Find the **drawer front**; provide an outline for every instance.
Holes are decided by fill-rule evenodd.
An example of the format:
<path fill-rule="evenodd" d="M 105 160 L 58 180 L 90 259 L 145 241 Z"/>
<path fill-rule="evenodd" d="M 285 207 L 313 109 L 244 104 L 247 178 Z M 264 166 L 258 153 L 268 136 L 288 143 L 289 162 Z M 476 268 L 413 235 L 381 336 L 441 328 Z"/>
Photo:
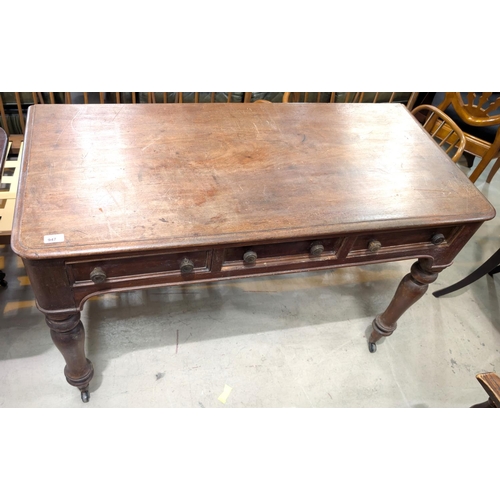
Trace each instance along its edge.
<path fill-rule="evenodd" d="M 348 257 L 352 257 L 382 253 L 388 253 L 406 248 L 414 248 L 446 244 L 450 242 L 456 232 L 456 227 L 446 227 L 442 228 L 435 228 L 378 233 L 366 234 L 358 236 L 351 247 Z"/>
<path fill-rule="evenodd" d="M 212 251 L 197 251 L 180 253 L 148 255 L 122 258 L 109 258 L 101 260 L 67 262 L 67 266 L 70 277 L 75 282 L 93 282 L 97 284 L 121 278 L 159 274 L 166 274 L 190 277 L 197 272 L 209 272 L 210 266 Z"/>
<path fill-rule="evenodd" d="M 336 259 L 336 255 L 340 244 L 340 239 L 320 239 L 318 240 L 308 240 L 284 243 L 279 243 L 238 247 L 225 249 L 222 268 L 223 270 L 233 268 L 251 268 L 278 265 L 285 265 L 297 262 L 312 261 L 326 261 Z"/>

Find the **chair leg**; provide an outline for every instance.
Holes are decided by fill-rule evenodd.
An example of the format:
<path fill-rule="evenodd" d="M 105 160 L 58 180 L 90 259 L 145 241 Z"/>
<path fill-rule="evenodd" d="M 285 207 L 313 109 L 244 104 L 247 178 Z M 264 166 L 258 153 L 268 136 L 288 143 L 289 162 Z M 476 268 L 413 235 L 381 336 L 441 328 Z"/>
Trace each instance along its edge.
<path fill-rule="evenodd" d="M 475 157 L 473 154 L 466 151 L 464 151 L 463 155 L 466 161 L 466 164 L 468 168 L 472 168 Z"/>
<path fill-rule="evenodd" d="M 486 153 L 469 177 L 469 180 L 474 183 L 486 168 L 491 161 L 497 156 L 498 152 L 498 147 L 492 146 Z"/>
<path fill-rule="evenodd" d="M 489 276 L 493 277 L 493 275 L 499 273 L 500 271 L 500 265 L 498 266 L 494 269 L 492 271 L 488 272 Z"/>
<path fill-rule="evenodd" d="M 453 292 L 462 288 L 476 281 L 490 272 L 494 272 L 500 264 L 500 248 L 483 264 L 468 276 L 460 281 L 450 286 L 432 293 L 435 297 L 439 297 L 449 293 Z"/>
<path fill-rule="evenodd" d="M 481 403 L 471 406 L 471 408 L 496 408 L 496 407 L 493 403 L 493 402 L 490 397 L 486 402 Z"/>
<path fill-rule="evenodd" d="M 8 286 L 8 282 L 4 280 L 6 276 L 4 272 L 0 270 L 0 286 L 2 287 L 6 287 Z"/>
<path fill-rule="evenodd" d="M 493 177 L 500 168 L 500 157 L 499 157 L 494 164 L 487 178 L 487 183 L 490 183 L 493 178 Z"/>

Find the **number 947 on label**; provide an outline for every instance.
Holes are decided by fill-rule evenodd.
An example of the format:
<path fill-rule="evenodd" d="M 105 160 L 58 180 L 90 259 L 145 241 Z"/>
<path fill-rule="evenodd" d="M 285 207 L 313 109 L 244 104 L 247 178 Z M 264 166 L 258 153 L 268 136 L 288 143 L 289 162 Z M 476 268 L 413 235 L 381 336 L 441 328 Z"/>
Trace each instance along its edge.
<path fill-rule="evenodd" d="M 64 234 L 55 234 L 51 235 L 45 235 L 44 238 L 44 243 L 47 244 L 60 242 L 64 242 Z"/>

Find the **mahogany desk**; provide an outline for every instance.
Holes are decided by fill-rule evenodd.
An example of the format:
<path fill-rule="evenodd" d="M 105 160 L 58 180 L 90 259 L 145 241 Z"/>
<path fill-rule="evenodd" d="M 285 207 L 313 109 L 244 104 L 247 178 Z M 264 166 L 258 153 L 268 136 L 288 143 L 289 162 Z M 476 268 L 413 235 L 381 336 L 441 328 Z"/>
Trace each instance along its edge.
<path fill-rule="evenodd" d="M 84 355 L 84 329 L 79 316 L 86 300 L 93 295 L 151 287 L 333 268 L 417 258 L 385 312 L 375 318 L 369 346 L 374 353 L 376 341 L 394 332 L 399 317 L 424 294 L 428 286 L 448 265 L 485 220 L 493 218 L 496 212 L 479 191 L 448 158 L 401 104 L 307 104 L 35 105 L 29 110 L 18 198 L 11 245 L 23 259 L 40 311 L 44 313 L 54 342 L 66 360 L 66 381 L 80 389 L 83 401 L 89 401 L 88 387 L 93 375 L 92 363 Z"/>

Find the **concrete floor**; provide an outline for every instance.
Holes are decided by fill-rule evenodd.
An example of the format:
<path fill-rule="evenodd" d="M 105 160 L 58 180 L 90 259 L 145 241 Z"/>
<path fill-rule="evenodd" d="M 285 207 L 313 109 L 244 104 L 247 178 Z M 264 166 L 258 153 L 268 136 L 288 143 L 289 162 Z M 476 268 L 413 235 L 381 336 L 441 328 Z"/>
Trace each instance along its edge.
<path fill-rule="evenodd" d="M 408 272 L 412 261 L 210 284 L 156 289 L 104 296 L 88 301 L 81 316 L 87 332 L 87 355 L 93 362 L 95 371 L 89 404 L 82 404 L 78 390 L 67 385 L 63 374 L 64 360 L 52 343 L 44 318 L 34 305 L 33 294 L 19 258 L 6 246 L 0 249 L 0 265 L 8 274 L 9 288 L 0 290 L 0 407 L 216 407 L 466 407 L 488 399 L 474 376 L 479 372 L 500 371 L 500 276 L 486 277 L 460 291 L 437 299 L 430 293 L 458 281 L 480 265 L 500 247 L 500 217 L 482 227 L 456 259 L 454 265 L 442 273 L 423 298 L 403 316 L 394 335 L 380 344 L 376 354 L 369 354 L 366 340 L 373 317 L 386 308 L 401 278 Z M 500 213 L 500 173 L 489 186 L 485 181 L 488 168 L 476 184 Z M 231 390 L 225 403 L 218 400 L 227 385 Z"/>

